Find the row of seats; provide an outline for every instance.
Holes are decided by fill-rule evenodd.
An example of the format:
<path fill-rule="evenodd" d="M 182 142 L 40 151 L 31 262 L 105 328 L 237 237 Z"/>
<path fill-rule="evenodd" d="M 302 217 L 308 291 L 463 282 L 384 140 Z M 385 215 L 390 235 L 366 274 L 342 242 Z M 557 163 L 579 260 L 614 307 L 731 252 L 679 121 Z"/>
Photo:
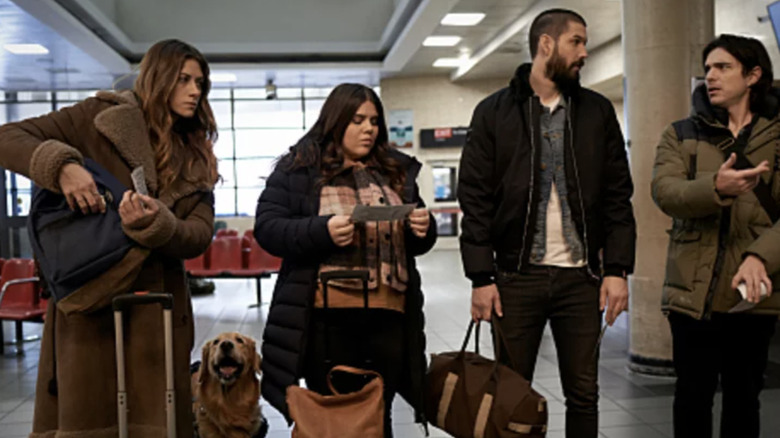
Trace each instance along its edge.
<path fill-rule="evenodd" d="M 209 278 L 256 278 L 256 285 L 257 303 L 251 306 L 255 307 L 261 304 L 261 279 L 269 277 L 273 274 L 278 272 L 281 266 L 281 259 L 271 255 L 257 244 L 251 230 L 247 230 L 243 236 L 239 236 L 237 230 L 220 229 L 211 244 L 204 254 L 192 259 L 185 260 L 185 269 L 190 277 Z"/>
<path fill-rule="evenodd" d="M 35 276 L 35 262 L 31 259 L 12 259 L 6 260 L 0 259 L 0 343 L 4 342 L 2 320 L 15 321 L 15 341 L 17 354 L 23 354 L 22 348 L 24 340 L 22 322 L 42 322 L 46 312 L 48 300 L 41 297 L 39 278 Z"/>
<path fill-rule="evenodd" d="M 190 276 L 205 278 L 255 278 L 256 282 L 257 306 L 261 304 L 261 278 L 266 278 L 279 271 L 282 259 L 270 255 L 258 245 L 249 230 L 240 238 L 236 230 L 220 230 L 205 253 L 196 258 L 185 261 L 185 268 Z M 39 278 L 35 276 L 35 264 L 33 260 L 20 258 L 5 260 L 0 257 L 0 321 L 7 320 L 15 322 L 15 342 L 18 355 L 23 352 L 22 346 L 24 341 L 22 322 L 42 322 L 45 315 L 48 300 L 41 297 Z M 3 341 L 3 326 L 0 322 L 0 345 Z M 0 346 L 0 355 L 3 352 Z"/>

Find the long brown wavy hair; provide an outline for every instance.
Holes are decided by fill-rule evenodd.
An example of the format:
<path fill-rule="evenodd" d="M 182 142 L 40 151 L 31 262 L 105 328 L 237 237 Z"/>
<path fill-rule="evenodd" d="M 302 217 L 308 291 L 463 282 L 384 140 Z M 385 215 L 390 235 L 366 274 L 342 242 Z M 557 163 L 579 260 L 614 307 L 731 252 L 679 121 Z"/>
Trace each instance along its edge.
<path fill-rule="evenodd" d="M 319 168 L 322 178 L 317 184 L 319 188 L 337 174 L 344 164 L 344 157 L 342 142 L 347 128 L 360 106 L 367 101 L 373 102 L 378 114 L 378 133 L 374 146 L 363 160 L 367 165 L 377 168 L 388 180 L 393 190 L 401 195 L 404 183 L 405 175 L 398 161 L 389 156 L 388 133 L 382 104 L 376 93 L 370 88 L 360 84 L 346 83 L 337 86 L 326 99 L 316 122 L 279 163 L 285 163 L 288 170 L 315 166 Z"/>
<path fill-rule="evenodd" d="M 208 185 L 216 183 L 219 177 L 217 170 L 217 160 L 213 150 L 213 144 L 217 138 L 217 129 L 212 110 L 207 98 L 211 87 L 208 64 L 203 55 L 193 46 L 176 39 L 159 41 L 148 50 L 141 61 L 139 74 L 134 85 L 134 90 L 141 102 L 142 109 L 149 131 L 149 138 L 155 153 L 155 160 L 160 189 L 168 187 L 179 178 L 192 183 L 202 182 L 202 175 L 206 175 Z M 191 59 L 197 61 L 204 75 L 200 99 L 194 116 L 189 118 L 175 118 L 170 108 L 169 100 L 174 90 L 184 63 Z"/>

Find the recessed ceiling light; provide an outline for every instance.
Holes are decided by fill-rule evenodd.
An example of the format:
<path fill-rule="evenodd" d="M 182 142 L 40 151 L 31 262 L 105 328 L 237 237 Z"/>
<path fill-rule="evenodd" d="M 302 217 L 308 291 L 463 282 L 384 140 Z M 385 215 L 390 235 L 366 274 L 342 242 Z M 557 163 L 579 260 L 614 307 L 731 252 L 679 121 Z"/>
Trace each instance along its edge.
<path fill-rule="evenodd" d="M 428 36 L 423 42 L 423 46 L 430 47 L 450 47 L 454 46 L 460 42 L 462 38 L 459 36 Z"/>
<path fill-rule="evenodd" d="M 442 25 L 457 26 L 472 26 L 477 24 L 483 20 L 486 14 L 482 13 L 449 13 L 442 19 L 441 23 Z"/>
<path fill-rule="evenodd" d="M 458 67 L 464 63 L 464 59 L 460 58 L 438 58 L 433 64 L 434 67 L 440 67 L 445 68 Z"/>
<path fill-rule="evenodd" d="M 23 55 L 35 55 L 48 54 L 49 50 L 45 47 L 39 44 L 3 44 L 4 49 L 14 54 Z"/>
<path fill-rule="evenodd" d="M 212 83 L 237 82 L 237 77 L 234 73 L 224 72 L 211 72 L 209 77 Z"/>

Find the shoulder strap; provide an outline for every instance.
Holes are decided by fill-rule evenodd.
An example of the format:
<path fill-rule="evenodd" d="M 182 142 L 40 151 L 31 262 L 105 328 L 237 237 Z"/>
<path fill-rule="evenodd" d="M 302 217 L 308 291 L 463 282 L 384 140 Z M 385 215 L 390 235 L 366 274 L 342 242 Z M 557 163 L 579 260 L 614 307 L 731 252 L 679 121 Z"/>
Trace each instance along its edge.
<path fill-rule="evenodd" d="M 682 142 L 687 139 L 692 139 L 699 140 L 699 132 L 695 122 L 691 118 L 681 120 L 677 121 L 672 124 L 677 136 L 678 141 Z M 688 180 L 693 180 L 696 178 L 697 156 L 695 146 L 692 151 L 689 151 L 689 167 L 687 177 Z"/>

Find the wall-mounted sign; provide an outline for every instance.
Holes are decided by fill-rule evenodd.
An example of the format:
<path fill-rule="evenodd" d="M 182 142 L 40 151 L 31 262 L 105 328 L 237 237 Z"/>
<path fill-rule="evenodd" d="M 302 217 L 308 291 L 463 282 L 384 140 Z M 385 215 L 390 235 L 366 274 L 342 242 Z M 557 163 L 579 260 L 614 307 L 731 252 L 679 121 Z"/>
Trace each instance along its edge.
<path fill-rule="evenodd" d="M 388 113 L 388 123 L 389 137 L 388 142 L 391 147 L 404 148 L 412 147 L 413 143 L 413 110 L 390 110 Z"/>
<path fill-rule="evenodd" d="M 420 130 L 420 148 L 426 148 L 455 147 L 461 147 L 465 145 L 469 127 L 448 127 L 446 128 L 424 129 Z"/>

